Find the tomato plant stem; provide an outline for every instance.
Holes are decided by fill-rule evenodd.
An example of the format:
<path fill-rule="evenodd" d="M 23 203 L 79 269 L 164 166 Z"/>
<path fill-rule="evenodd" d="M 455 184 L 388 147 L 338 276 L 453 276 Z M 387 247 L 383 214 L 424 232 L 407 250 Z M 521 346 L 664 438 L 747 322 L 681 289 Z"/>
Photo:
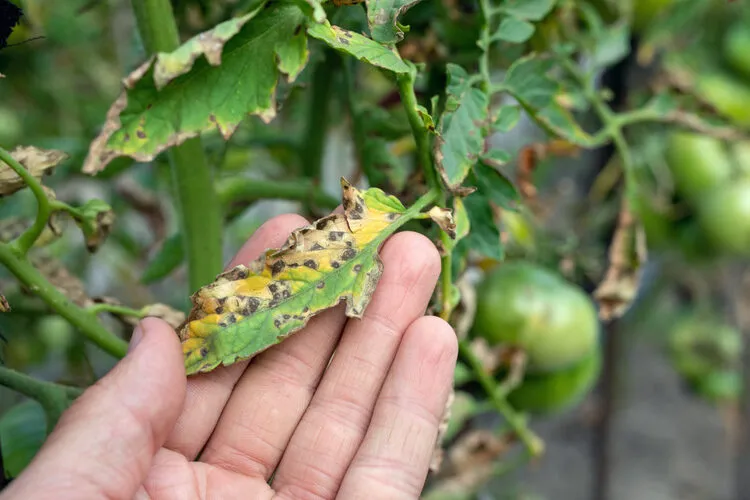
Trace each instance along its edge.
<path fill-rule="evenodd" d="M 98 320 L 96 316 L 75 304 L 47 280 L 25 257 L 19 254 L 7 244 L 0 244 L 0 262 L 14 274 L 16 278 L 41 299 L 52 309 L 81 331 L 89 340 L 105 351 L 119 358 L 124 357 L 127 351 L 127 343 L 106 329 Z"/>
<path fill-rule="evenodd" d="M 129 307 L 112 304 L 101 303 L 90 306 L 86 310 L 92 314 L 98 314 L 106 312 L 122 316 L 128 316 L 141 318 L 144 317 L 144 313 L 140 310 L 134 309 Z"/>
<path fill-rule="evenodd" d="M 82 394 L 82 389 L 75 387 L 62 385 L 40 380 L 12 369 L 0 365 L 0 385 L 7 387 L 39 402 L 46 413 L 48 430 L 52 429 L 62 413 L 67 407 L 70 401 Z"/>
<path fill-rule="evenodd" d="M 432 188 L 440 189 L 440 185 L 435 170 L 432 157 L 428 130 L 419 112 L 419 106 L 416 97 L 414 87 L 414 75 L 410 73 L 397 75 L 397 81 L 402 103 L 415 139 L 419 159 L 427 184 Z"/>
<path fill-rule="evenodd" d="M 504 418 L 525 446 L 532 457 L 536 457 L 542 454 L 544 450 L 544 443 L 527 425 L 524 418 L 516 412 L 501 393 L 500 389 L 492 377 L 488 374 L 479 358 L 475 355 L 468 341 L 462 338 L 459 342 L 459 353 L 461 357 L 472 370 L 475 376 L 495 408 Z"/>
<path fill-rule="evenodd" d="M 190 290 L 195 290 L 208 283 L 221 271 L 223 265 L 222 246 L 222 220 L 221 207 L 213 185 L 213 176 L 205 155 L 200 138 L 192 138 L 177 146 L 172 147 L 168 152 L 174 183 L 174 188 L 188 264 L 188 278 Z M 176 23 L 169 0 L 131 0 L 141 37 L 148 53 L 171 52 L 178 48 L 180 41 Z"/>

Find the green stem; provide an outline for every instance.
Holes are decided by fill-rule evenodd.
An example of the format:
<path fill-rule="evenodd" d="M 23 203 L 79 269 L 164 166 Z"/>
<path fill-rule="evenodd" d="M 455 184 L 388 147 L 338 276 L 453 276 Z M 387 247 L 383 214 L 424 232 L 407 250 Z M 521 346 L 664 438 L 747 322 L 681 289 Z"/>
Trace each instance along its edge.
<path fill-rule="evenodd" d="M 94 315 L 79 307 L 49 282 L 45 278 L 35 267 L 8 245 L 0 244 L 0 263 L 10 270 L 17 279 L 38 296 L 51 308 L 70 323 L 76 327 L 91 341 L 105 351 L 119 358 L 124 357 L 127 351 L 127 343 L 107 330 Z"/>
<path fill-rule="evenodd" d="M 335 54 L 327 53 L 324 60 L 315 67 L 312 77 L 312 87 L 307 118 L 307 124 L 301 157 L 303 173 L 305 177 L 313 179 L 320 179 L 326 136 L 328 128 L 330 111 L 330 98 L 334 89 L 333 82 L 336 71 L 339 65 L 340 58 Z"/>
<path fill-rule="evenodd" d="M 48 399 L 51 395 L 58 398 L 61 395 L 67 398 L 77 398 L 84 390 L 77 387 L 61 385 L 37 379 L 28 375 L 0 365 L 0 385 L 9 388 L 26 396 L 41 402 Z"/>
<path fill-rule="evenodd" d="M 218 180 L 216 187 L 218 196 L 223 206 L 227 207 L 236 202 L 250 202 L 262 199 L 280 199 L 300 201 L 308 201 L 322 208 L 335 209 L 342 201 L 328 194 L 309 179 L 299 179 L 292 181 L 274 181 L 236 177 Z"/>
<path fill-rule="evenodd" d="M 213 186 L 213 176 L 205 155 L 200 138 L 193 138 L 168 150 L 184 243 L 188 262 L 188 278 L 190 289 L 195 290 L 213 280 L 223 267 L 222 249 L 222 220 L 221 207 Z M 179 33 L 169 0 L 131 0 L 141 37 L 148 53 L 171 52 L 178 48 L 180 42 Z"/>
<path fill-rule="evenodd" d="M 39 402 L 45 412 L 48 433 L 54 428 L 60 416 L 69 405 L 72 400 L 76 398 L 84 391 L 80 388 L 61 385 L 50 382 L 39 380 L 22 373 L 0 365 L 0 385 L 7 387 Z"/>
<path fill-rule="evenodd" d="M 418 111 L 418 104 L 414 88 L 414 75 L 410 73 L 397 75 L 397 81 L 402 103 L 414 136 L 418 152 L 419 161 L 423 170 L 428 186 L 434 189 L 440 189 L 440 185 L 435 170 L 432 158 L 429 136 L 429 132 L 425 125 L 423 120 Z"/>
<path fill-rule="evenodd" d="M 489 0 L 480 0 L 480 8 L 483 19 L 480 31 L 479 45 L 482 50 L 479 60 L 479 72 L 481 79 L 480 85 L 483 92 L 489 94 L 491 87 L 491 80 L 489 70 L 489 51 L 491 43 L 490 26 L 490 21 L 492 13 L 492 8 Z"/>
<path fill-rule="evenodd" d="M 100 303 L 88 307 L 86 310 L 91 314 L 110 313 L 121 316 L 131 316 L 140 318 L 144 317 L 143 311 L 124 306 L 112 304 Z"/>
<path fill-rule="evenodd" d="M 40 182 L 16 160 L 12 156 L 7 150 L 0 148 L 0 159 L 19 175 L 35 196 L 37 203 L 37 214 L 34 223 L 14 241 L 10 243 L 13 250 L 21 255 L 25 255 L 34 244 L 45 229 L 52 211 L 50 201 Z"/>
<path fill-rule="evenodd" d="M 541 455 L 544 450 L 544 444 L 542 440 L 528 428 L 524 418 L 515 411 L 500 392 L 496 383 L 492 377 L 488 374 L 480 360 L 476 356 L 471 348 L 470 344 L 465 340 L 459 340 L 459 352 L 461 357 L 473 371 L 477 381 L 478 381 L 498 412 L 502 415 L 519 438 L 524 444 L 531 455 L 535 457 Z"/>

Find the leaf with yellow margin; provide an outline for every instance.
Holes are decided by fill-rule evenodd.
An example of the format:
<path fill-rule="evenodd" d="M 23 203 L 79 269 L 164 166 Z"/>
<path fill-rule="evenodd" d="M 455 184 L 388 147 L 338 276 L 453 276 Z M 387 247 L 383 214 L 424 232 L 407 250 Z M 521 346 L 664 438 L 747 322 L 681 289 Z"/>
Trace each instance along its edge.
<path fill-rule="evenodd" d="M 282 248 L 269 250 L 247 266 L 240 265 L 218 276 L 214 282 L 202 288 L 192 296 L 193 309 L 179 331 L 188 375 L 212 370 L 220 365 L 228 365 L 250 357 L 280 342 L 288 336 L 304 327 L 311 317 L 346 300 L 346 316 L 361 319 L 382 274 L 383 265 L 377 253 L 380 246 L 390 234 L 417 215 L 435 196 L 424 196 L 408 209 L 397 199 L 376 188 L 360 191 L 342 178 L 344 214 L 331 214 L 308 226 L 294 231 Z"/>

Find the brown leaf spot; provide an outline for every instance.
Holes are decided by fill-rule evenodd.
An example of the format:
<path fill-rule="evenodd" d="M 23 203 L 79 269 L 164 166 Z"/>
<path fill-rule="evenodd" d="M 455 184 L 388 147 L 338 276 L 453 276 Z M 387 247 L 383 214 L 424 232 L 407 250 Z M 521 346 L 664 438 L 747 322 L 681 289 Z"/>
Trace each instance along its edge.
<path fill-rule="evenodd" d="M 280 260 L 276 260 L 271 267 L 271 271 L 273 276 L 275 276 L 280 273 L 282 272 L 285 267 L 285 263 Z"/>
<path fill-rule="evenodd" d="M 340 263 L 336 261 L 332 261 L 331 263 L 331 267 L 335 269 L 338 269 L 340 267 Z"/>
<path fill-rule="evenodd" d="M 324 247 L 318 243 L 316 242 L 311 246 L 311 250 L 314 251 L 319 251 L 324 249 Z"/>
<path fill-rule="evenodd" d="M 344 232 L 340 231 L 331 231 L 328 236 L 329 241 L 340 241 L 342 240 L 344 236 Z"/>
<path fill-rule="evenodd" d="M 243 316 L 248 316 L 256 311 L 260 304 L 260 302 L 256 297 L 251 297 L 246 300 L 244 305 L 240 312 Z"/>
<path fill-rule="evenodd" d="M 348 248 L 342 252 L 339 257 L 341 260 L 346 261 L 351 259 L 355 257 L 357 252 L 353 249 L 352 248 Z"/>
<path fill-rule="evenodd" d="M 321 281 L 317 283 L 316 286 L 317 289 L 323 289 L 325 287 L 325 283 L 322 281 Z"/>
<path fill-rule="evenodd" d="M 213 113 L 209 115 L 209 121 L 213 122 L 211 123 L 216 123 L 217 120 L 215 115 Z"/>
<path fill-rule="evenodd" d="M 138 130 L 136 133 L 137 137 L 141 139 L 145 139 L 146 137 L 146 135 L 144 131 L 142 130 Z"/>
<path fill-rule="evenodd" d="M 353 270 L 355 273 L 359 273 L 361 271 L 362 267 L 362 265 L 360 264 L 355 264 L 357 265 L 353 266 Z"/>
<path fill-rule="evenodd" d="M 318 269 L 318 265 L 314 260 L 310 259 L 304 261 L 304 266 L 305 266 L 311 269 L 316 270 Z"/>

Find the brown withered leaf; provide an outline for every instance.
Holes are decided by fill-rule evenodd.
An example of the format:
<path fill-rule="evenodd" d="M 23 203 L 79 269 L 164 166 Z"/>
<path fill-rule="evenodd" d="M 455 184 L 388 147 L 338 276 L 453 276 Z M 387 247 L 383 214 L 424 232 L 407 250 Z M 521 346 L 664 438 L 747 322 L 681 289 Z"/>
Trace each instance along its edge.
<path fill-rule="evenodd" d="M 88 307 L 95 302 L 87 295 L 83 282 L 78 278 L 69 272 L 62 262 L 52 256 L 35 255 L 30 258 L 35 267 L 45 276 L 47 280 L 74 303 L 82 307 Z"/>
<path fill-rule="evenodd" d="M 0 295 L 0 312 L 7 312 L 11 311 L 11 308 L 5 296 L 1 294 Z"/>
<path fill-rule="evenodd" d="M 456 239 L 456 223 L 454 220 L 451 209 L 443 208 L 435 206 L 428 213 L 430 217 L 442 230 L 446 232 L 451 239 Z"/>
<path fill-rule="evenodd" d="M 623 197 L 618 223 L 609 250 L 609 265 L 603 280 L 592 294 L 599 305 L 599 317 L 604 321 L 609 321 L 621 317 L 628 309 L 637 295 L 643 265 L 647 258 L 647 252 L 645 234 L 642 227 L 634 218 L 629 207 L 626 197 Z"/>
<path fill-rule="evenodd" d="M 43 176 L 51 174 L 54 169 L 59 163 L 68 158 L 67 154 L 61 151 L 53 150 L 46 150 L 30 146 L 19 146 L 10 152 L 11 156 L 36 178 L 40 180 Z M 11 167 L 4 162 L 0 160 L 0 197 L 10 195 L 27 186 L 21 178 Z"/>

